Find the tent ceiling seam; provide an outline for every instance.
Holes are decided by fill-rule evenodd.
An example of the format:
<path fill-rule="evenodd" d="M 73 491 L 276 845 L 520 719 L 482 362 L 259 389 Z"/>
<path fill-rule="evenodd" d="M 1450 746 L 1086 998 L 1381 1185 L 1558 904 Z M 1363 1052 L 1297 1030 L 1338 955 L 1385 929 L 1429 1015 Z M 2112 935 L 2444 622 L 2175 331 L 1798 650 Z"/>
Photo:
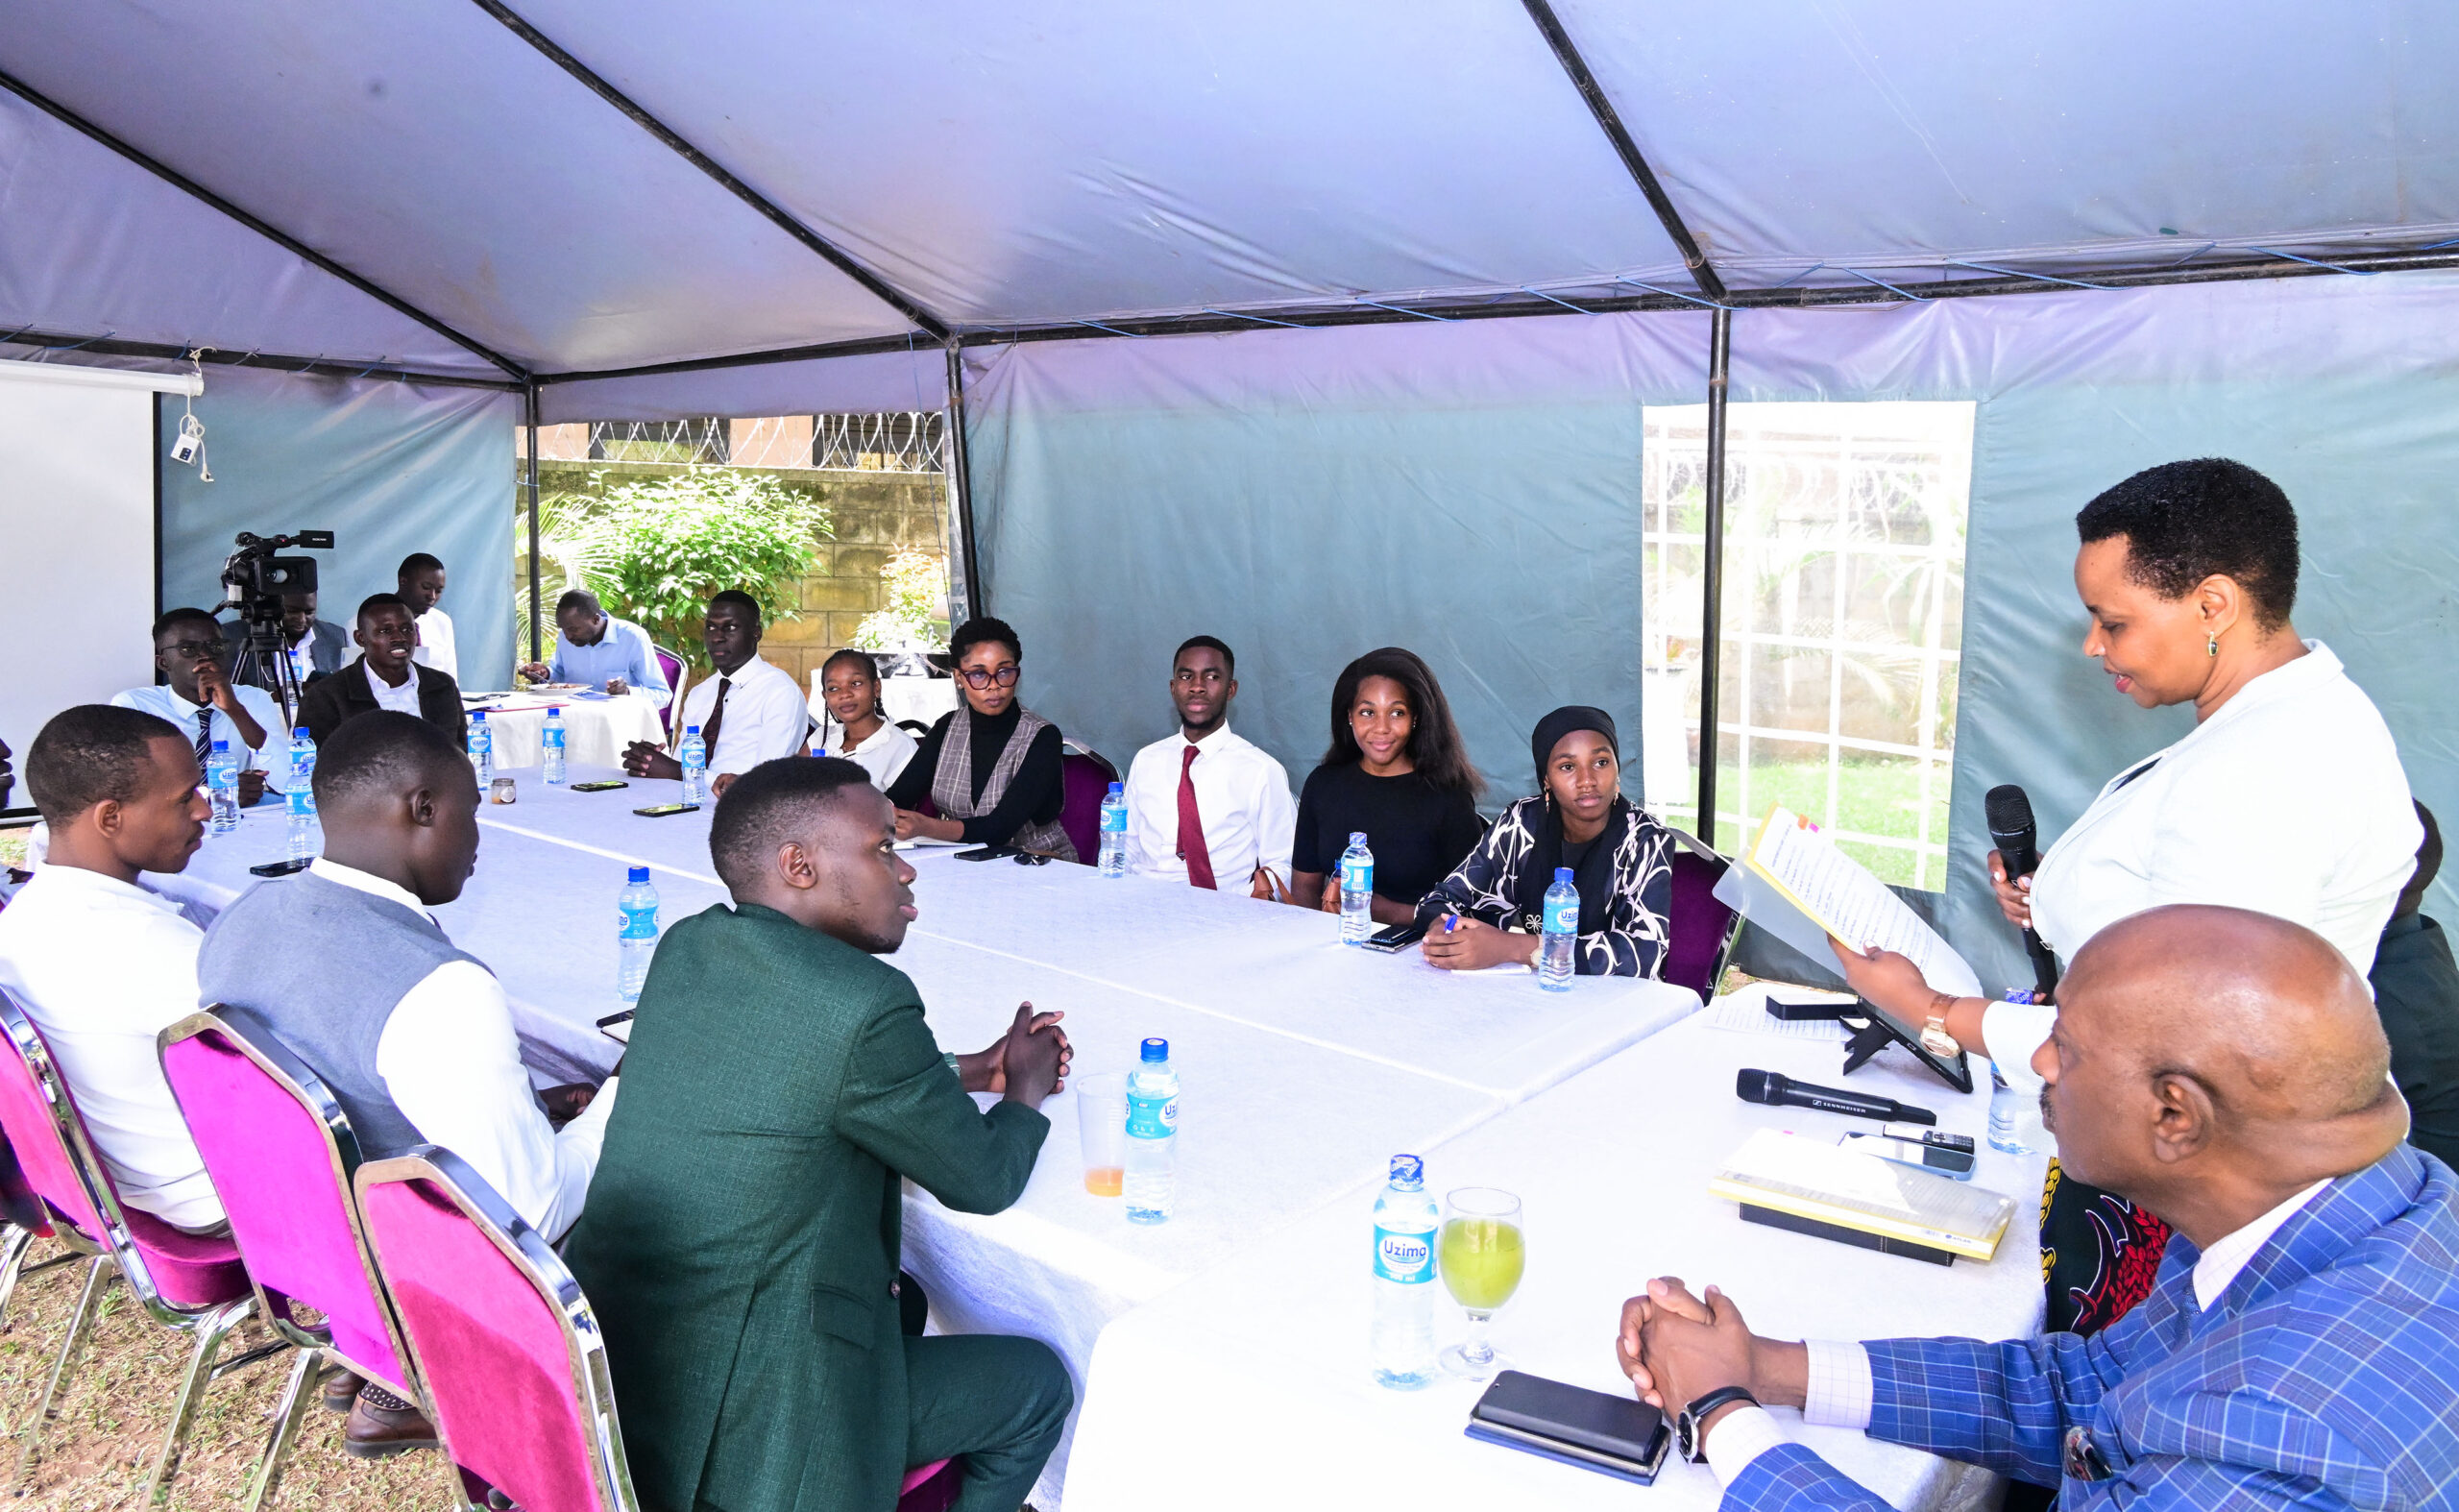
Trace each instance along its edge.
<path fill-rule="evenodd" d="M 1522 0 L 1525 10 L 1679 252 L 1701 291 L 1713 301 L 1723 302 L 1728 290 L 1622 122 L 1617 110 L 1547 0 Z"/>
<path fill-rule="evenodd" d="M 499 0 L 473 0 L 476 5 L 546 58 L 664 145 L 937 341 L 943 342 L 951 335 L 947 325 L 843 250 L 740 179 L 645 110 Z"/>
<path fill-rule="evenodd" d="M 526 369 L 420 309 L 329 256 L 308 246 L 109 133 L 5 71 L 0 71 L 0 85 L 64 125 L 364 294 L 519 379 Z"/>

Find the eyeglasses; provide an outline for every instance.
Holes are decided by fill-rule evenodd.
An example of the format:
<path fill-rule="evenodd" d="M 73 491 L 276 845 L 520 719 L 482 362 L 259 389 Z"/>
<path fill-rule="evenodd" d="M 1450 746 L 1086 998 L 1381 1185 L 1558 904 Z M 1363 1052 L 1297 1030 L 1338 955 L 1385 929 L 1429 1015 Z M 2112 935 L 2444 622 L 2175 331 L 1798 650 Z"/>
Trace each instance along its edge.
<path fill-rule="evenodd" d="M 1018 680 L 1020 669 L 1011 663 L 999 668 L 994 671 L 987 671 L 978 669 L 963 669 L 958 673 L 967 685 L 978 690 L 987 688 L 995 682 L 1000 687 L 1013 687 Z"/>
<path fill-rule="evenodd" d="M 218 660 L 227 653 L 228 644 L 226 640 L 218 639 L 208 642 L 182 641 L 161 648 L 191 660 L 207 657 L 211 657 Z"/>

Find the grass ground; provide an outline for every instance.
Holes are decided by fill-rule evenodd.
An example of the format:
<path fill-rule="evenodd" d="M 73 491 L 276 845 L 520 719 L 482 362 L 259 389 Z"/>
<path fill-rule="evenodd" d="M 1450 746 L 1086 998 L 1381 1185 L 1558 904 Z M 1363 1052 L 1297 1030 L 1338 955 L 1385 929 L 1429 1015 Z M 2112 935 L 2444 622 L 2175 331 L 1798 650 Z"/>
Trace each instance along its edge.
<path fill-rule="evenodd" d="M 20 1505 L 91 1512 L 138 1507 L 187 1356 L 189 1339 L 155 1324 L 121 1284 L 113 1283 L 88 1343 L 67 1381 Z M 180 1474 L 164 1505 L 175 1509 L 243 1506 L 293 1356 L 286 1352 L 219 1379 L 207 1392 Z M 351 1460 L 342 1452 L 342 1418 L 312 1404 L 274 1503 L 279 1508 L 362 1512 L 448 1505 L 447 1466 L 437 1451 L 415 1452 L 373 1463 Z M 27 1280 L 19 1290 L 0 1340 L 0 1475 L 16 1469 L 26 1428 L 83 1283 L 84 1266 L 73 1264 Z M 269 1336 L 252 1326 L 225 1347 L 230 1354 L 241 1353 Z M 37 1240 L 29 1263 L 63 1253 L 54 1240 Z"/>
<path fill-rule="evenodd" d="M 1920 796 L 1919 773 L 1908 763 L 1900 765 L 1845 765 L 1838 772 L 1837 802 L 1832 817 L 1828 812 L 1827 768 L 1823 762 L 1753 765 L 1749 781 L 1747 827 L 1753 836 L 1771 804 L 1781 803 L 1832 828 L 1913 841 L 1919 837 Z M 1916 882 L 1914 853 L 1910 849 L 1843 841 L 1842 848 L 1885 882 L 1910 884 Z M 1949 785 L 1942 771 L 1932 785 L 1931 843 L 1943 845 L 1947 836 Z M 1718 770 L 1718 808 L 1731 814 L 1742 799 L 1740 769 L 1727 765 Z M 1744 839 L 1730 818 L 1719 824 L 1716 846 L 1729 856 L 1738 854 Z M 1920 884 L 1935 891 L 1943 886 L 1942 863 L 1934 856 Z"/>

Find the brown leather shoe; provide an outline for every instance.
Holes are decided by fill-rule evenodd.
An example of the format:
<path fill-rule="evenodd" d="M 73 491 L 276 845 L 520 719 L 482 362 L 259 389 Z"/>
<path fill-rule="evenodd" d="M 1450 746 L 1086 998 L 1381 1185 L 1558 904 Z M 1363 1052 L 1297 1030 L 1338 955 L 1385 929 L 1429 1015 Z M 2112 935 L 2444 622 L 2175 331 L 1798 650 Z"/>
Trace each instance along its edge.
<path fill-rule="evenodd" d="M 352 1457 L 365 1459 L 382 1458 L 407 1451 L 439 1448 L 440 1441 L 432 1426 L 416 1407 L 368 1382 L 352 1407 L 345 1426 L 345 1452 Z"/>
<path fill-rule="evenodd" d="M 365 1383 L 363 1378 L 347 1369 L 337 1369 L 325 1377 L 321 1393 L 322 1405 L 329 1410 L 339 1413 L 349 1412 Z"/>

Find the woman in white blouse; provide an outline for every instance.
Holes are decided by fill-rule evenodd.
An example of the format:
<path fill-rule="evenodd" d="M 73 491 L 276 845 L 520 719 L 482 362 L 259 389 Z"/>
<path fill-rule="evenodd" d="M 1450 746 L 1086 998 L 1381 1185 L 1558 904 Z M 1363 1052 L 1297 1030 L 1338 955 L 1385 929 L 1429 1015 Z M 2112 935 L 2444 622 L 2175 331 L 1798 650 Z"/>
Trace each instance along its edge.
<path fill-rule="evenodd" d="M 2299 566 L 2296 514 L 2277 485 L 2241 463 L 2204 458 L 2147 469 L 2093 500 L 2079 515 L 2075 582 L 2090 620 L 2082 646 L 2140 708 L 2193 703 L 2197 724 L 2181 741 L 2118 773 L 2042 858 L 2034 877 L 2009 883 L 1998 853 L 1989 855 L 1996 892 L 2010 924 L 2033 927 L 2056 955 L 2068 960 L 2106 924 L 2152 907 L 2181 903 L 2234 906 L 2289 919 L 2324 935 L 2364 974 L 2415 862 L 2422 834 L 2394 740 L 2376 708 L 2323 643 L 2301 640 L 2290 621 Z M 1853 988 L 1948 1054 L 1960 1047 L 1985 1052 L 2013 1086 L 2031 1088 L 2030 1056 L 2051 1033 L 2054 1007 L 1955 997 L 1933 989 L 1908 959 L 1883 951 L 1865 958 L 1838 947 Z M 2075 1327 L 2105 1325 L 2085 1297 Z M 2156 1219 L 2138 1227 L 2147 1244 L 2166 1242 Z M 2100 1298 L 2122 1312 L 2131 1297 Z M 2062 1302 L 2053 1284 L 2053 1327 Z"/>
<path fill-rule="evenodd" d="M 876 664 L 868 653 L 849 647 L 835 652 L 822 667 L 820 695 L 828 717 L 814 744 L 814 753 L 839 756 L 855 762 L 869 772 L 873 785 L 885 792 L 915 753 L 918 744 L 911 734 L 886 719 Z"/>

